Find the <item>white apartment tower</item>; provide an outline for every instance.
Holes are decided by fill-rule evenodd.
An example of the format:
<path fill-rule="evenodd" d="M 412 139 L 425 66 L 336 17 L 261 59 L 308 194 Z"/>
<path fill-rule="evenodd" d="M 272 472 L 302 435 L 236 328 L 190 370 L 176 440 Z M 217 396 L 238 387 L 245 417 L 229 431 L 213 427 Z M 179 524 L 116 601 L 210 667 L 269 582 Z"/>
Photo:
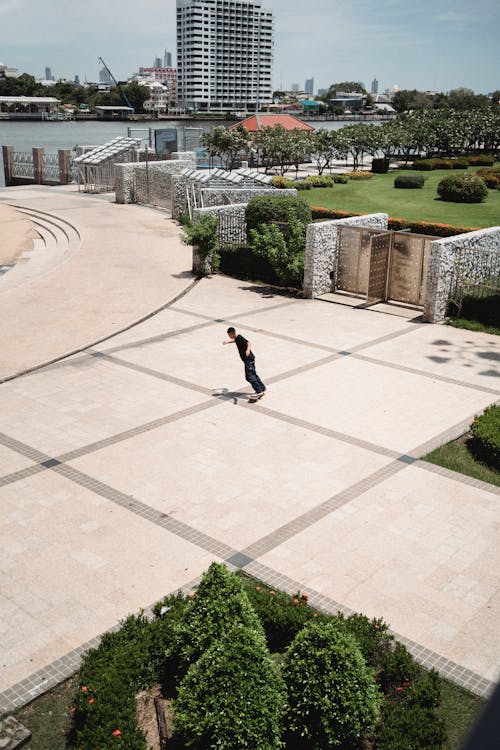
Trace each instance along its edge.
<path fill-rule="evenodd" d="M 260 0 L 177 0 L 177 31 L 178 97 L 180 106 L 200 111 L 222 112 L 227 111 L 255 111 L 257 104 L 262 106 L 272 103 L 272 74 L 273 14 L 262 8 Z"/>

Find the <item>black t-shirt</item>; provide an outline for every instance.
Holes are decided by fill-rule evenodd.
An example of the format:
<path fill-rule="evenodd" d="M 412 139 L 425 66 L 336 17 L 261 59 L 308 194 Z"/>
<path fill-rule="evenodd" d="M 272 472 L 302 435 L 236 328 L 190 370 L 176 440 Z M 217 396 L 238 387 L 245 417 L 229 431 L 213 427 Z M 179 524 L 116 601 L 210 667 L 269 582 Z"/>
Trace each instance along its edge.
<path fill-rule="evenodd" d="M 241 335 L 237 335 L 235 339 L 236 344 L 239 352 L 240 357 L 244 363 L 249 362 L 254 362 L 255 359 L 254 355 L 250 350 L 250 354 L 247 358 L 246 353 L 247 346 L 249 341 Z"/>

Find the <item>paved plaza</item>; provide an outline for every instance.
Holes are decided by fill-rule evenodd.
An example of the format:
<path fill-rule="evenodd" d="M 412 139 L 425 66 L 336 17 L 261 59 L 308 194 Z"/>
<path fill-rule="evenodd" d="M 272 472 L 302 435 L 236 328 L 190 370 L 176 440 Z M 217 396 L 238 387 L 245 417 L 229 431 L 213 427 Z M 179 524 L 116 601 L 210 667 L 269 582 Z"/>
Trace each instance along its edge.
<path fill-rule="evenodd" d="M 500 342 L 493 336 L 421 323 L 417 313 L 383 306 L 377 310 L 290 297 L 258 285 L 218 276 L 192 284 L 189 249 L 180 247 L 175 226 L 169 223 L 162 239 L 165 249 L 173 236 L 173 268 L 153 249 L 144 262 L 160 258 L 162 277 L 156 290 L 151 268 L 145 272 L 152 286 L 151 310 L 172 302 L 152 317 L 90 348 L 3 383 L 0 388 L 1 593 L 0 598 L 0 711 L 20 704 L 76 669 L 82 651 L 127 614 L 145 608 L 172 591 L 193 585 L 212 560 L 224 561 L 284 590 L 308 592 L 312 603 L 328 611 L 361 612 L 384 619 L 420 660 L 485 696 L 500 675 L 500 489 L 418 460 L 429 450 L 464 432 L 475 414 L 500 398 Z M 230 323 L 251 340 L 260 376 L 269 388 L 265 398 L 252 406 L 236 347 L 221 346 Z M 89 284 L 87 306 L 95 310 L 94 339 L 105 331 L 107 303 L 100 290 L 93 302 Z M 144 221 L 159 222 L 158 213 L 144 208 L 108 205 L 105 210 Z M 42 278 L 60 290 L 60 273 L 70 275 L 73 262 L 84 266 L 86 248 Z M 66 330 L 62 335 L 72 352 L 90 339 L 68 312 L 73 341 Z M 146 301 L 136 292 L 119 325 L 144 317 Z M 35 363 L 36 353 L 16 355 L 12 346 L 14 364 L 2 364 L 10 378 L 17 363 Z M 52 358 L 49 343 L 43 342 L 40 363 Z M 116 254 L 112 254 L 107 285 L 111 290 Z M 85 217 L 79 217 L 78 229 L 85 245 Z M 1 307 L 20 290 L 0 295 Z M 137 284 L 141 268 L 129 262 Z M 116 272 L 128 284 L 126 268 Z"/>

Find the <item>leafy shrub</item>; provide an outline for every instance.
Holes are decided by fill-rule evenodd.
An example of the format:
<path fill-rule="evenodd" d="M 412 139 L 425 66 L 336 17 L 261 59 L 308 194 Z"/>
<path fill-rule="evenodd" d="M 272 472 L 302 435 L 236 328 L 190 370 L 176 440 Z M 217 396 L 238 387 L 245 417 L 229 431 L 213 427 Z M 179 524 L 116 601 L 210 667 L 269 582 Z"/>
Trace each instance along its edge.
<path fill-rule="evenodd" d="M 309 190 L 313 187 L 312 183 L 307 180 L 310 178 L 304 178 L 306 179 L 298 180 L 294 181 L 293 186 L 294 187 L 299 191 Z"/>
<path fill-rule="evenodd" d="M 389 217 L 388 224 L 388 228 L 392 230 L 409 229 L 416 233 L 421 234 L 444 237 L 448 237 L 470 232 L 475 231 L 478 227 L 462 227 L 439 223 L 393 218 Z M 359 213 L 344 211 L 333 209 L 327 209 L 322 207 L 312 206 L 311 209 L 314 220 L 327 220 L 347 218 L 360 215 Z"/>
<path fill-rule="evenodd" d="M 272 187 L 279 189 L 291 189 L 297 186 L 294 181 L 288 178 L 281 176 L 276 175 L 272 179 L 271 183 Z"/>
<path fill-rule="evenodd" d="M 461 169 L 465 170 L 469 168 L 469 163 L 466 159 L 462 158 L 458 158 L 452 161 L 452 168 L 455 169 Z"/>
<path fill-rule="evenodd" d="M 437 672 L 431 671 L 412 685 L 401 685 L 396 689 L 393 699 L 386 702 L 382 712 L 382 719 L 376 733 L 375 740 L 375 749 L 380 750 L 416 750 L 439 750 L 446 738 L 444 723 L 437 710 L 440 699 L 440 680 Z"/>
<path fill-rule="evenodd" d="M 435 161 L 432 159 L 423 159 L 421 160 L 415 160 L 413 163 L 413 169 L 423 171 L 431 171 L 435 169 Z"/>
<path fill-rule="evenodd" d="M 495 162 L 494 156 L 486 154 L 482 154 L 480 155 L 476 155 L 467 157 L 467 160 L 470 166 L 493 166 Z"/>
<path fill-rule="evenodd" d="M 262 633 L 262 627 L 244 591 L 240 580 L 220 564 L 213 563 L 204 574 L 195 594 L 187 605 L 182 618 L 175 626 L 170 642 L 166 650 L 166 655 L 175 676 L 183 676 L 189 667 L 193 663 L 210 647 L 213 642 L 222 637 L 227 630 L 237 624 L 242 624 Z"/>
<path fill-rule="evenodd" d="M 349 179 L 348 175 L 344 174 L 335 174 L 334 173 L 333 178 L 335 184 L 347 184 L 349 180 Z"/>
<path fill-rule="evenodd" d="M 446 159 L 436 158 L 438 159 L 434 159 L 434 169 L 439 170 L 448 170 L 453 168 L 453 161 L 450 159 Z"/>
<path fill-rule="evenodd" d="M 443 201 L 469 203 L 480 203 L 487 197 L 488 191 L 485 184 L 480 178 L 473 175 L 465 174 L 461 175 L 452 175 L 441 180 L 438 185 L 437 190 L 439 196 Z"/>
<path fill-rule="evenodd" d="M 372 172 L 358 171 L 353 171 L 348 174 L 348 178 L 351 180 L 367 180 L 372 178 L 373 174 Z"/>
<path fill-rule="evenodd" d="M 248 230 L 257 229 L 264 224 L 276 224 L 283 228 L 283 232 L 286 237 L 286 228 L 289 222 L 295 219 L 303 223 L 304 226 L 312 222 L 312 217 L 311 210 L 302 198 L 286 195 L 275 195 L 267 196 L 263 195 L 252 198 L 247 205 L 245 215 Z"/>
<path fill-rule="evenodd" d="M 500 166 L 479 169 L 476 174 L 483 180 L 488 188 L 492 189 L 496 189 L 500 184 Z"/>
<path fill-rule="evenodd" d="M 279 284 L 272 267 L 268 259 L 256 255 L 250 246 L 243 247 L 222 248 L 220 254 L 220 271 L 225 274 L 239 278 L 255 280 L 274 285 Z"/>
<path fill-rule="evenodd" d="M 251 603 L 259 618 L 264 629 L 268 646 L 272 652 L 282 652 L 287 648 L 306 623 L 326 618 L 308 606 L 307 595 L 299 592 L 293 597 L 283 592 L 272 590 L 263 585 L 256 584 L 252 581 L 247 581 L 244 586 Z"/>
<path fill-rule="evenodd" d="M 146 750 L 146 742 L 137 725 L 136 714 L 135 693 L 151 684 L 154 679 L 154 668 L 150 657 L 154 637 L 149 621 L 142 615 L 127 618 L 118 632 L 104 635 L 98 648 L 90 650 L 84 658 L 80 672 L 79 687 L 74 701 L 73 732 L 77 747 L 98 747 L 105 750 L 116 746 L 117 736 L 129 750 Z"/>
<path fill-rule="evenodd" d="M 381 173 L 385 174 L 389 171 L 390 159 L 384 158 L 373 158 L 372 162 L 371 171 L 374 173 Z"/>
<path fill-rule="evenodd" d="M 424 184 L 426 178 L 422 175 L 414 174 L 409 174 L 405 175 L 399 175 L 395 177 L 394 184 L 394 188 L 415 189 L 419 189 L 423 188 Z"/>
<path fill-rule="evenodd" d="M 330 175 L 311 175 L 301 182 L 306 183 L 312 187 L 318 187 L 316 188 L 327 187 L 333 187 L 334 183 L 334 178 Z M 299 183 L 294 183 L 298 186 Z"/>
<path fill-rule="evenodd" d="M 472 436 L 471 447 L 475 454 L 489 465 L 500 471 L 500 405 L 492 405 L 485 410 L 485 412 L 474 421 L 471 427 Z"/>
<path fill-rule="evenodd" d="M 288 689 L 289 705 L 287 716 L 287 727 L 297 745 L 317 749 L 337 747 L 347 748 L 356 747 L 360 739 L 377 721 L 382 699 L 374 680 L 372 670 L 368 667 L 354 638 L 337 619 L 326 623 L 307 624 L 293 641 L 286 653 L 283 668 L 283 676 Z"/>
<path fill-rule="evenodd" d="M 286 234 L 275 224 L 265 224 L 256 229 L 250 229 L 250 240 L 253 252 L 259 257 L 266 260 L 270 265 L 279 284 L 283 286 L 296 286 L 300 284 L 304 266 L 305 234 L 305 225 L 300 221 L 293 219 L 288 222 Z"/>
<path fill-rule="evenodd" d="M 192 665 L 180 686 L 175 706 L 176 729 L 182 737 L 186 747 L 202 748 L 264 750 L 281 748 L 282 721 L 286 702 L 285 686 L 272 661 L 262 633 L 240 624 L 231 629 L 219 640 L 215 641 L 196 663 Z"/>
<path fill-rule="evenodd" d="M 210 265 L 213 270 L 217 270 L 219 265 L 220 255 L 219 256 L 220 245 L 218 237 L 218 221 L 214 216 L 208 215 L 202 215 L 195 220 L 184 225 L 181 235 L 181 240 L 183 244 L 190 245 L 197 248 L 202 258 L 210 260 Z"/>

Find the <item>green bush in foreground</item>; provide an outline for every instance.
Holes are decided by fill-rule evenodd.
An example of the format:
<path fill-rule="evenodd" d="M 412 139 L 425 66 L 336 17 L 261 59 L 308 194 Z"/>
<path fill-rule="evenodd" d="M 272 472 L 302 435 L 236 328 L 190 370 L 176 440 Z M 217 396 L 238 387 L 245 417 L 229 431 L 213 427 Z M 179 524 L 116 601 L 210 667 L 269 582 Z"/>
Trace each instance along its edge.
<path fill-rule="evenodd" d="M 248 230 L 258 229 L 264 224 L 275 224 L 282 229 L 285 239 L 287 236 L 287 228 L 290 222 L 294 220 L 299 221 L 305 226 L 312 221 L 311 209 L 301 197 L 296 197 L 288 195 L 273 195 L 269 196 L 263 195 L 252 198 L 247 205 L 245 213 L 247 226 Z"/>
<path fill-rule="evenodd" d="M 424 175 L 414 174 L 408 174 L 406 175 L 399 175 L 395 177 L 394 184 L 394 188 L 413 189 L 420 189 L 424 187 L 425 179 Z"/>
<path fill-rule="evenodd" d="M 286 652 L 282 675 L 287 686 L 289 703 L 286 723 L 288 730 L 299 747 L 317 750 L 338 747 L 344 750 L 357 747 L 361 737 L 375 725 L 378 719 L 382 702 L 382 697 L 375 683 L 372 670 L 368 667 L 354 638 L 337 619 L 326 623 L 308 624 L 296 637 Z"/>
<path fill-rule="evenodd" d="M 176 727 L 187 748 L 227 750 L 273 750 L 281 748 L 282 722 L 286 700 L 285 686 L 272 661 L 262 633 L 238 624 L 212 645 L 190 669 L 180 686 L 175 706 Z"/>
<path fill-rule="evenodd" d="M 500 405 L 492 405 L 485 410 L 485 412 L 474 421 L 471 427 L 472 436 L 471 447 L 478 458 L 494 468 L 500 471 Z"/>
<path fill-rule="evenodd" d="M 213 563 L 205 573 L 195 594 L 186 607 L 183 617 L 175 626 L 166 654 L 176 677 L 182 677 L 188 669 L 215 641 L 223 636 L 227 630 L 240 623 L 263 634 L 262 626 L 244 591 L 240 580 L 228 571 L 224 565 Z"/>
<path fill-rule="evenodd" d="M 255 255 L 269 263 L 279 284 L 286 287 L 295 287 L 299 286 L 302 276 L 304 265 L 305 237 L 305 227 L 303 223 L 295 219 L 291 219 L 288 224 L 286 233 L 274 224 L 265 224 L 256 229 L 251 229 L 249 233 L 252 250 Z"/>
<path fill-rule="evenodd" d="M 467 174 L 461 175 L 452 175 L 441 180 L 438 185 L 437 190 L 439 197 L 444 201 L 466 203 L 479 203 L 485 200 L 488 194 L 488 190 L 483 180 L 476 176 Z"/>

